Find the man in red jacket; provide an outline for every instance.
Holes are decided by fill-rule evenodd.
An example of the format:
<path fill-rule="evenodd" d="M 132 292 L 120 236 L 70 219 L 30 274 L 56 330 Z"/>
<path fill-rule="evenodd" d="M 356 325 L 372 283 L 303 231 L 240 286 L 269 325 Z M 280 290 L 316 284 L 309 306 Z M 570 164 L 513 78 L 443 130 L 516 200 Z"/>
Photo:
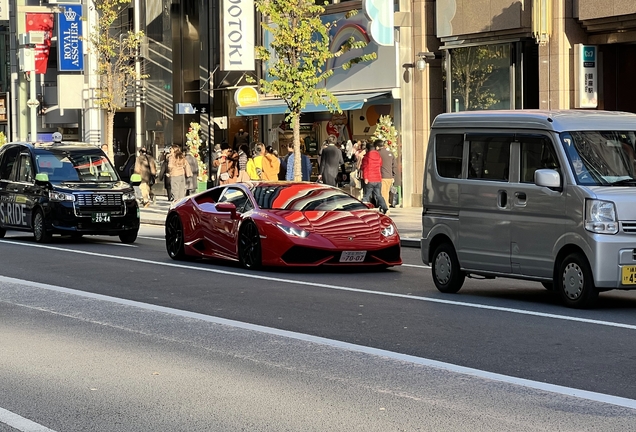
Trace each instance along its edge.
<path fill-rule="evenodd" d="M 368 142 L 366 147 L 367 151 L 361 163 L 361 168 L 363 175 L 363 184 L 364 193 L 362 201 L 365 202 L 370 202 L 371 195 L 374 197 L 382 213 L 387 214 L 389 209 L 386 202 L 381 193 L 382 179 L 382 159 L 380 154 L 376 149 L 376 145 L 383 145 L 382 140 L 376 140 L 373 144 Z"/>

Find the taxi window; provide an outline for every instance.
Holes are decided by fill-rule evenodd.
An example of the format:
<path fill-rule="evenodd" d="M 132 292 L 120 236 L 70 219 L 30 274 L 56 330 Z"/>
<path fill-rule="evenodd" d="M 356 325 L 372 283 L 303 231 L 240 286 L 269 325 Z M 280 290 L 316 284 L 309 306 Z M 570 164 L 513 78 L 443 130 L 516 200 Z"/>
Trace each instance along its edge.
<path fill-rule="evenodd" d="M 21 154 L 19 159 L 19 163 L 18 172 L 16 178 L 18 182 L 32 183 L 34 179 L 33 170 L 30 154 Z"/>
<path fill-rule="evenodd" d="M 15 148 L 10 148 L 5 151 L 1 162 L 0 169 L 0 180 L 13 180 L 12 174 L 16 165 L 17 167 L 17 159 L 20 151 L 20 147 L 13 147 Z"/>
<path fill-rule="evenodd" d="M 102 182 L 117 181 L 118 177 L 114 169 L 105 155 L 101 151 L 99 154 L 87 152 L 51 152 L 49 153 L 41 153 L 36 155 L 36 165 L 38 173 L 47 173 L 51 182 Z"/>

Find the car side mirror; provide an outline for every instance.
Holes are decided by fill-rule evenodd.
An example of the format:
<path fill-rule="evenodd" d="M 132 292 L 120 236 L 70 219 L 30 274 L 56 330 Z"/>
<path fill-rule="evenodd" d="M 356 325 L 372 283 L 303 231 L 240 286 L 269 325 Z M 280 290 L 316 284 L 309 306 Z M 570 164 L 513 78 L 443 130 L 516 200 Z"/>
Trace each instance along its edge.
<path fill-rule="evenodd" d="M 561 189 L 561 181 L 560 174 L 556 170 L 550 169 L 540 169 L 535 171 L 534 176 L 536 186 L 547 187 L 553 189 Z"/>
<path fill-rule="evenodd" d="M 222 202 L 224 203 L 220 203 L 216 204 L 216 210 L 220 212 L 227 212 L 231 213 L 231 217 L 235 219 L 237 210 L 235 204 L 234 204 L 230 202 Z"/>
<path fill-rule="evenodd" d="M 140 185 L 142 178 L 141 180 L 141 175 L 137 174 L 132 174 L 130 178 L 130 183 L 131 185 L 136 186 Z"/>
<path fill-rule="evenodd" d="M 47 173 L 38 173 L 37 175 L 36 173 L 35 179 L 36 183 L 47 183 L 49 182 L 49 178 Z"/>

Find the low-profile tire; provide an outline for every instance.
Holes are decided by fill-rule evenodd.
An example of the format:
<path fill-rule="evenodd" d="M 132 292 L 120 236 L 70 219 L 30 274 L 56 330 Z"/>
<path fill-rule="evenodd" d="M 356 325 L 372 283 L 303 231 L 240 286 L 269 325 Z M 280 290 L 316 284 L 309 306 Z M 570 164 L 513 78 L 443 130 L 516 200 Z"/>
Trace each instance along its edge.
<path fill-rule="evenodd" d="M 465 274 L 461 271 L 454 247 L 449 243 L 441 243 L 435 250 L 432 257 L 432 265 L 431 265 L 433 280 L 438 290 L 444 293 L 457 293 L 461 288 L 465 279 Z"/>
<path fill-rule="evenodd" d="M 580 253 L 574 253 L 567 256 L 561 263 L 555 284 L 563 302 L 566 306 L 574 308 L 587 308 L 593 305 L 598 296 L 599 292 L 595 286 L 591 269 L 587 259 Z"/>
<path fill-rule="evenodd" d="M 165 233 L 166 249 L 169 256 L 174 260 L 185 260 L 186 256 L 184 248 L 184 236 L 183 227 L 179 215 L 173 212 L 167 219 L 165 227 Z"/>
<path fill-rule="evenodd" d="M 35 213 L 33 220 L 33 232 L 35 241 L 39 243 L 46 243 L 50 242 L 52 237 L 51 233 L 47 231 L 46 227 L 46 223 L 43 211 L 39 208 Z"/>
<path fill-rule="evenodd" d="M 135 242 L 137 238 L 138 234 L 138 230 L 130 230 L 132 231 L 127 231 L 120 234 L 119 235 L 120 241 L 125 244 L 131 244 Z"/>
<path fill-rule="evenodd" d="M 251 221 L 246 221 L 242 226 L 239 233 L 238 248 L 239 261 L 244 268 L 252 270 L 260 268 L 262 265 L 262 252 L 260 234 L 255 223 Z"/>

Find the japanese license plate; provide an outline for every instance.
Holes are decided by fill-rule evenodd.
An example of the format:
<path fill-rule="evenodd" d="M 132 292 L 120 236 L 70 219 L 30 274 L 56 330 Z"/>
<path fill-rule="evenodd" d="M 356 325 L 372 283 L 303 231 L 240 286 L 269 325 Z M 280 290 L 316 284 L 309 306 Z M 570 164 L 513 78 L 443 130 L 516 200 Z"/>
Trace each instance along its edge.
<path fill-rule="evenodd" d="M 622 270 L 622 284 L 625 285 L 636 285 L 636 266 L 623 266 L 621 272 Z"/>
<path fill-rule="evenodd" d="M 352 263 L 363 262 L 366 256 L 367 251 L 343 251 L 341 254 L 340 258 L 340 262 L 346 262 L 344 263 L 350 262 Z"/>
<path fill-rule="evenodd" d="M 111 214 L 108 212 L 96 212 L 92 213 L 92 222 L 95 223 L 110 223 L 111 221 Z"/>

